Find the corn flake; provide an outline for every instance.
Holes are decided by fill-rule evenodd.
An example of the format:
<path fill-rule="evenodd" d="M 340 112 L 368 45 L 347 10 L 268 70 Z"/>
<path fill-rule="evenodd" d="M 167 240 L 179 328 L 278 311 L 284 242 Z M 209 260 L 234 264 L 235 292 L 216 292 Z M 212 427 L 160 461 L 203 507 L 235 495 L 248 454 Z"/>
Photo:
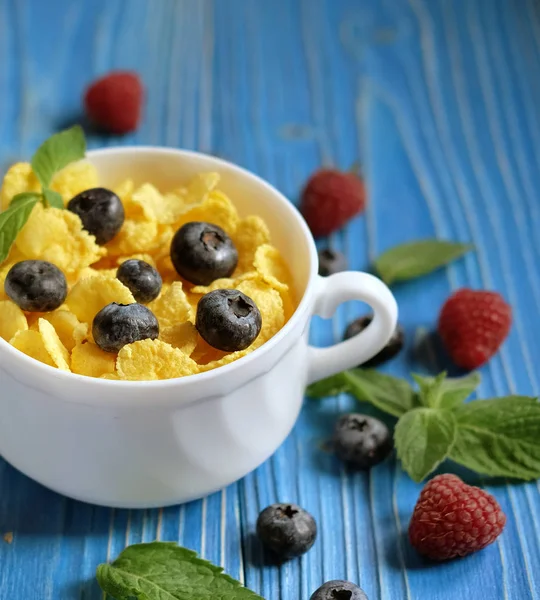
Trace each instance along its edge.
<path fill-rule="evenodd" d="M 57 266 L 66 274 L 70 274 L 80 270 L 97 261 L 106 252 L 96 244 L 95 238 L 83 230 L 80 218 L 70 211 L 53 208 L 45 208 L 40 204 L 36 204 L 27 222 L 19 233 L 15 242 L 18 249 L 27 259 L 38 259 L 51 262 Z"/>
<path fill-rule="evenodd" d="M 71 351 L 75 345 L 78 337 L 86 334 L 88 327 L 85 323 L 81 323 L 76 316 L 71 311 L 64 309 L 58 309 L 52 312 L 43 314 L 41 318 L 49 321 L 54 328 L 64 346 Z"/>
<path fill-rule="evenodd" d="M 140 206 L 144 218 L 150 221 L 155 221 L 160 224 L 174 224 L 186 210 L 186 205 L 183 198 L 181 198 L 175 194 L 169 194 L 163 195 L 152 185 L 147 183 L 140 187 L 132 194 L 131 201 L 134 204 Z"/>
<path fill-rule="evenodd" d="M 173 325 L 160 331 L 159 339 L 182 351 L 184 353 L 189 356 L 192 354 L 197 344 L 199 338 L 198 333 L 194 325 L 191 322 L 187 321 L 186 322 Z"/>
<path fill-rule="evenodd" d="M 121 379 L 130 380 L 156 380 L 176 378 L 197 373 L 199 369 L 198 364 L 182 351 L 162 341 L 146 339 L 125 346 L 119 351 L 117 362 L 117 370 Z"/>
<path fill-rule="evenodd" d="M 216 188 L 220 180 L 220 174 L 213 172 L 199 173 L 191 180 L 187 187 L 185 194 L 185 205 L 202 203 L 207 198 L 208 194 Z"/>
<path fill-rule="evenodd" d="M 98 275 L 80 280 L 72 289 L 69 293 L 66 299 L 66 303 L 73 314 L 83 323 L 91 324 L 96 314 L 104 307 L 113 302 L 121 304 L 130 304 L 136 302 L 130 290 L 117 279 L 98 274 Z"/>
<path fill-rule="evenodd" d="M 0 337 L 8 341 L 19 331 L 23 331 L 28 329 L 28 325 L 26 317 L 22 310 L 14 303 L 9 300 L 0 301 Z"/>
<path fill-rule="evenodd" d="M 149 254 L 143 253 L 139 253 L 141 254 L 136 254 L 132 255 L 116 257 L 116 264 L 119 265 L 129 260 L 141 260 L 149 264 L 155 268 L 156 264 L 153 257 Z"/>
<path fill-rule="evenodd" d="M 191 306 L 184 292 L 183 287 L 181 282 L 174 282 L 169 286 L 164 285 L 160 296 L 155 300 L 148 304 L 148 308 L 152 311 L 158 320 L 160 329 L 165 329 L 179 323 L 182 323 L 191 319 Z"/>
<path fill-rule="evenodd" d="M 39 319 L 38 324 L 38 328 L 46 350 L 49 354 L 52 360 L 53 364 L 61 370 L 70 371 L 69 362 L 69 353 L 61 341 L 52 324 L 48 321 L 44 319 Z"/>
<path fill-rule="evenodd" d="M 247 272 L 252 271 L 256 252 L 259 246 L 270 243 L 270 234 L 266 224 L 259 216 L 249 216 L 240 221 L 237 229 L 233 236 L 233 240 L 238 251 L 239 259 L 234 275 L 236 277 Z"/>
<path fill-rule="evenodd" d="M 73 197 L 86 190 L 98 187 L 99 183 L 97 170 L 92 164 L 87 161 L 81 161 L 70 164 L 55 175 L 50 187 L 61 195 L 66 205 Z"/>
<path fill-rule="evenodd" d="M 182 215 L 175 225 L 176 229 L 189 222 L 196 221 L 205 221 L 217 225 L 226 231 L 229 235 L 233 235 L 237 229 L 239 221 L 239 217 L 236 208 L 227 196 L 217 191 L 213 191 L 199 204 L 196 205 Z"/>
<path fill-rule="evenodd" d="M 284 324 L 285 320 L 282 297 L 277 291 L 261 280 L 244 280 L 235 288 L 244 293 L 254 301 L 260 311 L 262 319 L 262 325 L 260 334 L 249 348 L 254 349 L 260 346 L 278 332 Z"/>
<path fill-rule="evenodd" d="M 106 244 L 105 246 L 110 256 L 118 256 L 149 252 L 159 244 L 158 235 L 158 224 L 154 221 L 142 221 L 131 219 L 126 219 L 120 231 L 115 238 Z"/>
<path fill-rule="evenodd" d="M 89 342 L 84 343 L 77 343 L 73 349 L 71 356 L 71 366 L 72 372 L 82 375 L 93 377 L 102 377 L 106 375 L 116 375 L 116 354 L 103 351 L 96 344 Z"/>
<path fill-rule="evenodd" d="M 27 192 L 39 192 L 41 188 L 40 184 L 33 172 L 30 163 L 19 162 L 11 166 L 5 175 L 3 181 L 0 191 L 0 210 L 5 210 L 9 205 L 14 196 L 20 193 Z"/>
<path fill-rule="evenodd" d="M 56 366 L 49 353 L 45 347 L 43 339 L 39 331 L 28 330 L 24 330 L 16 333 L 10 342 L 15 348 L 27 355 L 37 360 L 50 366 Z"/>

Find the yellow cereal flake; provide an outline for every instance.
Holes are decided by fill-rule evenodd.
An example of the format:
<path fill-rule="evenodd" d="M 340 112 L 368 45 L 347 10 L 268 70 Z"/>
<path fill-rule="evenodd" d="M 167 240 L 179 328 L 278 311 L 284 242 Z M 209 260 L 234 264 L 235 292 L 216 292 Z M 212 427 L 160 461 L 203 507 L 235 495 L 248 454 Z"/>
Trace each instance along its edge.
<path fill-rule="evenodd" d="M 102 377 L 106 375 L 116 375 L 116 354 L 103 351 L 96 344 L 89 342 L 84 343 L 78 343 L 73 349 L 71 356 L 71 366 L 72 372 L 82 375 L 93 377 Z"/>
<path fill-rule="evenodd" d="M 98 173 L 96 168 L 88 161 L 79 161 L 69 165 L 55 175 L 51 184 L 51 188 L 61 194 L 65 204 L 75 196 L 83 191 L 94 188 L 99 187 Z"/>
<path fill-rule="evenodd" d="M 0 191 L 0 210 L 7 209 L 14 196 L 20 193 L 33 191 L 37 192 L 41 190 L 39 182 L 33 172 L 30 163 L 19 162 L 11 166 L 4 177 Z"/>
<path fill-rule="evenodd" d="M 62 309 L 58 309 L 52 312 L 43 314 L 42 318 L 50 322 L 58 335 L 62 343 L 67 349 L 69 351 L 71 351 L 75 345 L 77 336 L 80 336 L 82 331 L 87 331 L 87 325 L 80 322 L 76 316 L 70 310 Z"/>
<path fill-rule="evenodd" d="M 93 277 L 86 278 L 81 280 L 72 288 L 67 297 L 66 302 L 73 314 L 82 322 L 91 325 L 96 314 L 105 306 L 113 302 L 121 304 L 130 304 L 136 302 L 132 294 L 129 289 L 125 286 L 117 279 L 111 278 L 100 274 Z"/>
<path fill-rule="evenodd" d="M 187 205 L 201 203 L 207 198 L 208 194 L 216 188 L 220 179 L 220 174 L 213 172 L 208 172 L 204 173 L 201 173 L 195 176 L 188 184 L 185 195 L 185 202 Z"/>
<path fill-rule="evenodd" d="M 239 217 L 236 208 L 227 196 L 217 191 L 213 191 L 201 202 L 183 214 L 177 222 L 175 226 L 177 229 L 186 223 L 193 221 L 205 221 L 217 225 L 226 231 L 229 235 L 233 235 L 237 229 L 239 221 Z"/>
<path fill-rule="evenodd" d="M 49 354 L 52 360 L 53 364 L 61 370 L 70 371 L 69 362 L 69 354 L 66 348 L 62 343 L 52 324 L 48 321 L 42 318 L 38 322 L 38 328 L 46 350 Z"/>
<path fill-rule="evenodd" d="M 159 339 L 182 351 L 189 356 L 192 354 L 197 344 L 199 336 L 195 327 L 191 322 L 187 321 L 185 322 L 170 326 L 160 331 Z"/>
<path fill-rule="evenodd" d="M 250 349 L 254 349 L 260 346 L 278 332 L 284 324 L 285 320 L 282 297 L 277 291 L 261 280 L 244 280 L 236 288 L 245 294 L 253 300 L 257 306 L 262 316 L 262 327 L 259 335 L 250 347 Z"/>
<path fill-rule="evenodd" d="M 156 264 L 153 257 L 149 254 L 145 253 L 139 253 L 141 254 L 136 254 L 125 256 L 116 257 L 116 264 L 119 265 L 129 260 L 141 260 L 149 264 L 155 268 Z"/>
<path fill-rule="evenodd" d="M 119 351 L 117 362 L 117 370 L 121 379 L 130 380 L 158 380 L 175 378 L 197 373 L 199 369 L 198 364 L 182 351 L 162 341 L 146 339 L 125 346 Z"/>
<path fill-rule="evenodd" d="M 190 290 L 191 294 L 203 295 L 215 290 L 220 289 L 233 289 L 236 287 L 237 281 L 236 279 L 228 278 L 223 278 L 213 281 L 209 286 L 201 286 L 201 285 L 192 287 Z"/>
<path fill-rule="evenodd" d="M 238 265 L 233 276 L 237 277 L 240 275 L 253 270 L 253 265 L 257 249 L 262 245 L 270 243 L 270 234 L 266 224 L 259 216 L 249 216 L 239 222 L 236 232 L 233 236 L 233 240 L 238 251 L 239 257 Z"/>
<path fill-rule="evenodd" d="M 164 286 L 160 295 L 157 299 L 148 304 L 148 308 L 152 311 L 158 320 L 160 329 L 165 329 L 179 323 L 182 323 L 191 319 L 191 306 L 183 290 L 182 282 L 174 282 L 168 287 Z"/>
<path fill-rule="evenodd" d="M 250 348 L 228 354 L 224 354 L 217 358 L 210 360 L 209 362 L 201 363 L 200 367 L 200 371 L 203 372 L 211 370 L 229 364 L 250 353 L 254 349 L 252 344 Z"/>
<path fill-rule="evenodd" d="M 123 203 L 130 198 L 134 190 L 134 182 L 130 179 L 126 179 L 113 188 L 113 190 Z"/>
<path fill-rule="evenodd" d="M 131 202 L 136 205 L 140 206 L 145 219 L 151 221 L 155 221 L 160 224 L 174 224 L 186 210 L 186 205 L 184 199 L 174 194 L 170 194 L 162 195 L 153 185 L 146 183 L 136 190 L 132 195 Z"/>
<path fill-rule="evenodd" d="M 9 342 L 18 331 L 23 331 L 28 329 L 28 325 L 26 317 L 22 310 L 14 303 L 9 300 L 0 301 L 0 337 Z"/>
<path fill-rule="evenodd" d="M 296 305 L 290 288 L 288 290 L 280 292 L 283 304 L 285 323 L 289 320 L 294 313 L 296 309 Z"/>
<path fill-rule="evenodd" d="M 284 291 L 288 291 L 289 287 L 287 282 L 291 280 L 288 268 L 280 253 L 277 248 L 269 244 L 265 244 L 258 247 L 255 253 L 254 262 L 254 267 L 264 281 L 272 287 L 280 292 Z"/>
<path fill-rule="evenodd" d="M 25 354 L 41 362 L 54 367 L 56 366 L 51 357 L 44 344 L 43 339 L 39 331 L 28 330 L 24 330 L 16 333 L 14 337 L 9 341 L 13 346 Z"/>
<path fill-rule="evenodd" d="M 49 261 L 56 265 L 66 274 L 70 274 L 80 270 L 97 261 L 106 252 L 96 244 L 95 238 L 82 229 L 82 224 L 79 217 L 70 211 L 53 208 L 45 208 L 40 204 L 36 204 L 27 222 L 16 238 L 16 245 L 19 251 L 28 259 L 37 259 Z"/>
<path fill-rule="evenodd" d="M 154 221 L 142 221 L 131 219 L 126 219 L 119 233 L 109 242 L 105 246 L 110 256 L 118 256 L 145 253 L 155 248 L 158 241 L 158 224 Z"/>

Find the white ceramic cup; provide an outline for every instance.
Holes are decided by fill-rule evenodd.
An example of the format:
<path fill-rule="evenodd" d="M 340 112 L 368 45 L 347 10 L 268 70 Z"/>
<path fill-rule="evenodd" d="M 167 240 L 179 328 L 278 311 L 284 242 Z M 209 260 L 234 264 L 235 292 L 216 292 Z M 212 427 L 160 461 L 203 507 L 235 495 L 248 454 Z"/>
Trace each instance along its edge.
<path fill-rule="evenodd" d="M 232 198 L 241 215 L 258 214 L 269 224 L 273 242 L 288 260 L 301 302 L 286 326 L 260 348 L 236 362 L 212 371 L 180 379 L 149 382 L 126 382 L 95 379 L 64 372 L 33 360 L 0 339 L 0 454 L 17 469 L 49 488 L 76 499 L 108 506 L 138 508 L 172 505 L 205 496 L 241 478 L 266 460 L 282 444 L 298 417 L 306 384 L 355 366 L 369 359 L 385 346 L 397 323 L 397 305 L 390 291 L 380 280 L 366 273 L 343 272 L 324 279 L 318 276 L 317 251 L 307 226 L 293 205 L 272 186 L 245 170 L 211 156 L 173 149 L 149 147 L 119 147 L 90 152 L 87 157 L 99 169 L 101 185 L 108 187 L 130 176 L 136 183 L 151 182 L 161 189 L 175 188 L 200 171 L 218 171 L 222 177 L 220 188 Z M 329 319 L 340 303 L 350 300 L 361 300 L 373 307 L 374 320 L 359 336 L 320 350 L 308 345 L 309 322 L 314 313 Z"/>

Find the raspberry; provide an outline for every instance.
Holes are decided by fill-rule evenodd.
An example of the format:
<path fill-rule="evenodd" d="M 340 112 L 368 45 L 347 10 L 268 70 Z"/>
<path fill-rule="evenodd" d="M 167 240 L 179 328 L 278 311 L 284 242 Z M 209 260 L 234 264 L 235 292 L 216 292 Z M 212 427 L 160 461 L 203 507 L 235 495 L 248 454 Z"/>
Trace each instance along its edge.
<path fill-rule="evenodd" d="M 455 364 L 463 368 L 470 370 L 477 368 L 485 363 L 496 353 L 508 334 L 511 327 L 512 317 L 510 307 L 498 293 L 485 291 L 475 291 L 468 289 L 462 289 L 457 291 L 446 301 L 439 316 L 438 331 L 444 345 Z"/>
<path fill-rule="evenodd" d="M 450 474 L 444 474 L 435 477 L 425 485 L 416 504 L 409 528 L 409 537 L 412 545 L 420 553 L 434 560 L 444 560 L 467 555 L 483 548 L 492 543 L 501 533 L 507 520 L 495 497 L 477 487 L 467 485 L 457 476 Z"/>
<path fill-rule="evenodd" d="M 124 134 L 136 129 L 139 123 L 143 98 L 143 86 L 137 74 L 132 72 L 124 71 L 113 71 L 92 83 L 85 93 L 84 102 L 86 111 L 90 119 L 96 124 L 111 133 Z"/>
<path fill-rule="evenodd" d="M 331 169 L 322 169 L 313 174 L 307 183 L 302 193 L 301 202 L 301 211 L 312 232 L 315 237 L 325 236 L 339 229 L 350 219 L 357 214 L 363 211 L 365 204 L 365 189 L 362 181 L 356 174 L 349 172 L 342 172 Z"/>

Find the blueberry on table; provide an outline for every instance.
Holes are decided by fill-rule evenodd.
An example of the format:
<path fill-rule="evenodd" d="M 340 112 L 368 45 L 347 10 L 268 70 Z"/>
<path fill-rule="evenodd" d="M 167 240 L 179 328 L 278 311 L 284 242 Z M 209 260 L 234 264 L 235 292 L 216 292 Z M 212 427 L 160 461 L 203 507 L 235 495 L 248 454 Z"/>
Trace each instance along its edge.
<path fill-rule="evenodd" d="M 313 545 L 317 535 L 317 525 L 312 515 L 296 504 L 273 504 L 264 509 L 258 516 L 256 527 L 257 534 L 262 544 L 276 554 L 279 558 L 288 559 L 305 554 Z"/>
<path fill-rule="evenodd" d="M 125 216 L 123 205 L 119 197 L 113 192 L 105 188 L 92 188 L 82 192 L 70 200 L 67 206 L 68 210 L 78 215 L 82 222 L 84 229 L 95 236 L 97 244 L 102 245 L 114 238 L 120 230 L 124 222 Z"/>
<path fill-rule="evenodd" d="M 159 326 L 157 318 L 147 307 L 137 303 L 124 305 L 115 303 L 110 303 L 98 312 L 93 320 L 92 331 L 95 343 L 104 351 L 117 353 L 124 345 L 146 339 L 156 339 L 159 334 Z"/>
<path fill-rule="evenodd" d="M 142 260 L 136 259 L 131 259 L 124 262 L 119 266 L 116 276 L 132 293 L 136 301 L 143 304 L 147 304 L 159 296 L 162 286 L 162 279 L 160 274 L 153 266 Z"/>
<path fill-rule="evenodd" d="M 205 222 L 189 222 L 182 226 L 176 233 L 172 240 L 170 253 L 172 262 L 179 275 L 190 282 L 197 285 L 208 285 L 217 279 L 228 277 L 234 272 L 238 262 L 238 252 L 231 239 L 223 229 L 216 225 Z"/>
<path fill-rule="evenodd" d="M 50 262 L 39 260 L 26 260 L 15 264 L 8 272 L 4 284 L 5 292 L 9 298 L 23 310 L 30 312 L 46 312 L 54 310 L 64 303 L 68 290 L 66 278 L 60 269 Z"/>
<path fill-rule="evenodd" d="M 370 469 L 384 460 L 391 452 L 393 448 L 392 436 L 387 426 L 378 419 L 362 414 L 351 413 L 342 416 L 337 422 L 335 426 L 332 447 L 337 457 L 353 468 L 364 470 Z"/>
<path fill-rule="evenodd" d="M 310 600 L 368 600 L 368 598 L 364 591 L 356 585 L 348 581 L 334 580 L 324 584 L 314 592 L 310 598 Z"/>
<path fill-rule="evenodd" d="M 245 349 L 256 339 L 260 332 L 262 324 L 262 318 L 258 308 L 252 299 L 238 290 L 232 289 L 219 289 L 208 293 L 199 300 L 197 307 L 196 321 L 195 325 L 202 338 L 213 347 L 226 352 L 232 352 Z"/>
<path fill-rule="evenodd" d="M 395 357 L 400 352 L 404 345 L 404 331 L 401 325 L 398 324 L 388 343 L 380 352 L 360 366 L 366 368 L 373 368 L 379 366 Z M 363 331 L 372 321 L 373 317 L 369 315 L 357 319 L 351 322 L 345 330 L 344 339 L 350 339 Z"/>
<path fill-rule="evenodd" d="M 328 248 L 318 251 L 319 265 L 319 269 L 318 271 L 319 275 L 326 277 L 336 273 L 344 271 L 347 269 L 348 265 L 346 257 L 340 252 Z"/>

